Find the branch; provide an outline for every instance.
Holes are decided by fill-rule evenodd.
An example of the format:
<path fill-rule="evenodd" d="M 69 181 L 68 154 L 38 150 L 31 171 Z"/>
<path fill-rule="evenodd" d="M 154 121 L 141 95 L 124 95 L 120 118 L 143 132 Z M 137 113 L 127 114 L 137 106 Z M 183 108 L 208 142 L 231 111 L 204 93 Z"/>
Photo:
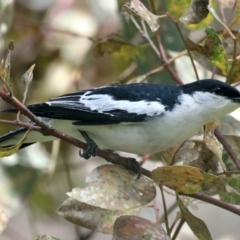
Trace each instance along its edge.
<path fill-rule="evenodd" d="M 14 97 L 7 93 L 0 91 L 0 97 L 5 101 L 9 103 L 22 113 L 24 115 L 27 117 L 33 122 L 37 124 L 37 126 L 35 126 L 31 124 L 24 123 L 14 120 L 11 124 L 23 126 L 34 131 L 38 131 L 42 133 L 43 135 L 48 136 L 50 135 L 69 143 L 77 147 L 82 149 L 86 149 L 88 145 L 64 133 L 53 128 L 49 125 L 36 116 L 24 105 L 18 100 Z M 118 155 L 119 154 L 112 153 L 98 149 L 98 156 L 106 160 L 107 161 L 117 165 L 126 166 L 126 161 L 127 159 Z M 150 177 L 150 171 L 147 170 L 142 168 L 142 174 L 148 177 Z M 10 121 L 1 120 L 2 123 L 9 123 Z"/>
<path fill-rule="evenodd" d="M 222 201 L 215 198 L 201 193 L 190 194 L 178 193 L 181 195 L 186 196 L 203 201 L 219 207 L 235 214 L 239 216 L 240 216 L 240 208 L 238 208 L 232 205 Z"/>

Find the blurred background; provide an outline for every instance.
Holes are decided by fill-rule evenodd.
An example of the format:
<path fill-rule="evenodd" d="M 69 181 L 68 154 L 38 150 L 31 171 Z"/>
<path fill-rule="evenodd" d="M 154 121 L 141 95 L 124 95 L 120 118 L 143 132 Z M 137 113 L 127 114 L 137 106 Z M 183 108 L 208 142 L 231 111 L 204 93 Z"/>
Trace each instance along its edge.
<path fill-rule="evenodd" d="M 11 54 L 11 79 L 16 97 L 22 100 L 24 88 L 21 78 L 31 65 L 35 63 L 34 76 L 27 98 L 27 104 L 41 102 L 57 96 L 79 90 L 122 82 L 161 66 L 159 59 L 142 37 L 133 24 L 127 23 L 120 11 L 121 7 L 126 1 L 123 0 L 0 0 L 0 53 L 1 59 L 7 58 L 7 46 L 10 40 L 14 41 L 15 47 Z M 0 164 L 0 214 L 7 222 L 7 227 L 2 234 L 0 240 L 22 240 L 31 239 L 35 236 L 44 234 L 53 236 L 63 240 L 88 239 L 112 239 L 110 235 L 99 234 L 73 225 L 55 213 L 58 208 L 67 197 L 66 193 L 74 187 L 85 187 L 85 177 L 97 166 L 106 162 L 102 159 L 96 158 L 86 161 L 80 158 L 78 154 L 79 150 L 66 143 L 57 140 L 52 143 L 36 144 L 10 157 L 1 159 Z M 195 206 L 194 213 L 205 221 L 214 239 L 227 239 L 238 240 L 240 235 L 239 218 L 218 208 L 203 203 Z M 185 49 L 181 39 L 174 26 L 169 20 L 164 20 L 161 24 L 163 33 L 161 37 L 165 48 L 168 49 L 169 56 L 173 56 Z M 175 70 L 184 82 L 194 81 L 195 77 L 188 57 L 183 57 L 174 63 Z M 148 82 L 175 84 L 170 75 L 166 70 L 149 77 Z M 204 30 L 200 29 L 191 30 L 182 28 L 184 36 L 192 35 L 193 39 L 200 39 L 203 35 Z M 178 239 L 196 239 L 185 224 Z M 166 1 L 156 1 L 158 15 L 166 12 Z M 154 222 L 155 218 L 153 209 L 146 209 L 140 214 Z M 210 77 L 211 73 L 197 65 L 200 77 Z M 152 169 L 161 164 L 159 162 L 149 161 L 143 166 Z M 9 131 L 12 127 L 0 124 L 0 135 Z M 124 51 L 119 51 L 119 45 L 132 42 L 131 47 Z M 168 205 L 171 206 L 175 200 L 174 196 L 168 195 Z M 5 102 L 0 101 L 0 110 L 9 107 Z M 11 115 L 1 114 L 1 119 L 14 119 Z M 110 39 L 114 44 L 105 45 L 98 44 Z M 170 219 L 174 219 L 176 212 L 172 212 Z M 159 202 L 160 213 L 162 208 L 161 201 Z M 142 1 L 147 6 L 150 1 Z M 235 124 L 239 127 L 237 120 Z"/>

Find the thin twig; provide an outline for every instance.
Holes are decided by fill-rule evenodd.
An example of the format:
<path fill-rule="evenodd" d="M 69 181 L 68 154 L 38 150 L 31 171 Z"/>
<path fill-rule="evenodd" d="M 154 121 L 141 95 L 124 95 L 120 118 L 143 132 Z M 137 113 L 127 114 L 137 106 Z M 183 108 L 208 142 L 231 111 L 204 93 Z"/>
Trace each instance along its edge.
<path fill-rule="evenodd" d="M 160 29 L 158 29 L 156 35 L 157 35 L 157 39 L 159 46 L 159 50 L 162 62 L 163 62 L 165 67 L 171 75 L 171 76 L 179 85 L 183 85 L 183 82 L 182 81 L 176 73 L 172 68 L 170 65 L 170 63 L 166 56 L 165 51 L 162 45 L 162 43 L 160 37 Z"/>
<path fill-rule="evenodd" d="M 171 239 L 171 240 L 175 240 L 177 237 L 182 227 L 185 222 L 185 218 L 184 217 L 182 218 L 181 219 L 173 236 Z"/>
<path fill-rule="evenodd" d="M 215 198 L 202 193 L 188 194 L 180 193 L 180 195 L 186 196 L 203 201 L 219 207 L 235 214 L 239 216 L 240 216 L 240 208 L 238 208 L 235 206 L 222 201 Z"/>
<path fill-rule="evenodd" d="M 164 187 L 160 185 L 159 187 L 161 192 L 162 199 L 164 211 L 165 223 L 166 229 L 169 236 L 169 238 L 171 233 L 170 230 L 169 225 L 167 212 L 167 208 L 164 194 L 163 188 Z"/>
<path fill-rule="evenodd" d="M 187 46 L 183 35 L 179 26 L 179 20 L 175 20 L 169 13 L 167 13 L 169 18 L 175 25 L 179 33 L 186 48 L 188 52 L 188 54 L 190 58 L 192 64 L 196 77 L 197 80 L 199 80 L 199 78 L 197 70 L 194 62 L 190 51 L 189 50 Z"/>

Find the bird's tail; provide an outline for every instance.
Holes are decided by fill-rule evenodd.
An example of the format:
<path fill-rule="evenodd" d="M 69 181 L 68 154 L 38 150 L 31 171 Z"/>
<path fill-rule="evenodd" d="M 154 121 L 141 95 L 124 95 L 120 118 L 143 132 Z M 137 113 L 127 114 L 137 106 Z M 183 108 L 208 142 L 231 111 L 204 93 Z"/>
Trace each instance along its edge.
<path fill-rule="evenodd" d="M 8 147 L 16 145 L 23 137 L 27 130 L 23 127 L 21 127 L 19 128 L 1 136 L 0 137 L 0 147 Z M 30 145 L 34 143 L 35 142 L 26 142 L 28 143 L 23 143 L 21 147 L 19 148 L 21 149 Z"/>

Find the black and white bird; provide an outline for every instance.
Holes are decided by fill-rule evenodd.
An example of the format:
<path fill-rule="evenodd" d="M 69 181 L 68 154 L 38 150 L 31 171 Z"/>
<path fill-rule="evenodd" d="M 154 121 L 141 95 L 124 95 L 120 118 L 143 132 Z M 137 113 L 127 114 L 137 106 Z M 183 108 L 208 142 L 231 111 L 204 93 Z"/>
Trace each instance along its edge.
<path fill-rule="evenodd" d="M 43 118 L 53 127 L 92 146 L 83 153 L 83 157 L 88 158 L 92 155 L 96 155 L 97 148 L 116 150 L 142 155 L 148 153 L 153 153 L 162 151 L 170 147 L 183 142 L 197 133 L 201 126 L 214 120 L 222 117 L 240 107 L 240 92 L 235 88 L 225 83 L 215 80 L 203 80 L 181 86 L 174 86 L 158 84 L 135 84 L 108 86 L 91 89 L 73 93 L 54 98 L 44 103 L 26 106 L 37 116 Z M 26 130 L 25 128 L 20 128 L 0 137 L 0 147 L 15 145 L 22 137 Z M 23 147 L 36 142 L 52 141 L 54 137 L 44 136 L 37 132 L 30 132 L 23 146 Z M 16 112 L 16 110 L 11 109 L 4 112 Z"/>

